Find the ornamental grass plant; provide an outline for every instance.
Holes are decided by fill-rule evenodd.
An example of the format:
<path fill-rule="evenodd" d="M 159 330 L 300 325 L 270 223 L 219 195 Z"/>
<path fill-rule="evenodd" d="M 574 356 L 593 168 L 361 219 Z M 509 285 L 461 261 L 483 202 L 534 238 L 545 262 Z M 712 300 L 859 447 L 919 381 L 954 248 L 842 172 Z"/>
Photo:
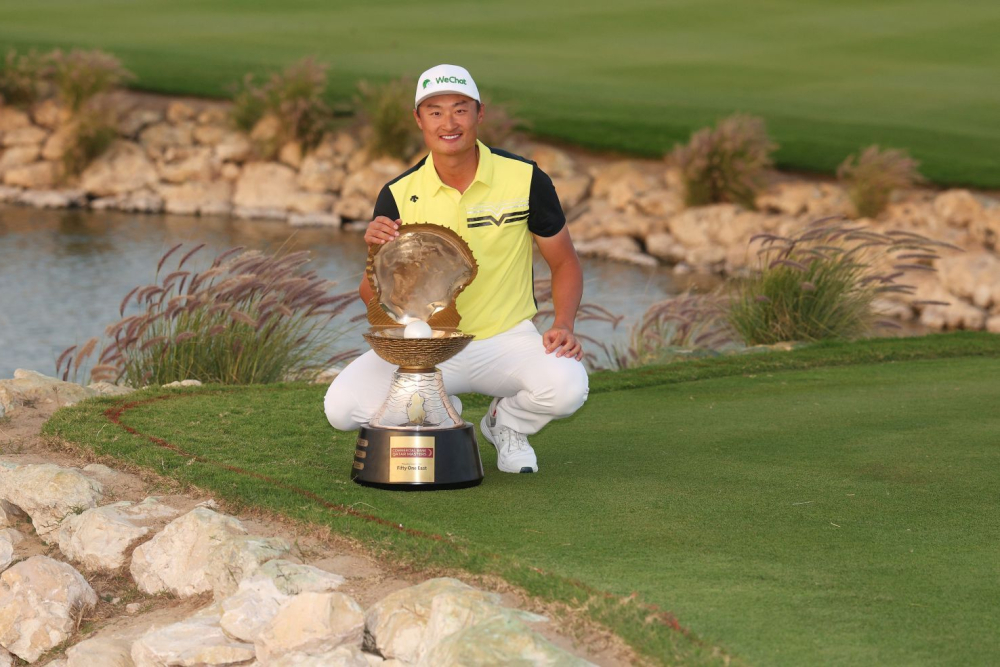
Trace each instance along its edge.
<path fill-rule="evenodd" d="M 55 91 L 60 101 L 74 113 L 81 111 L 88 102 L 98 95 L 108 92 L 135 78 L 133 74 L 123 66 L 120 60 L 111 54 L 98 50 L 83 50 L 75 49 L 66 53 L 57 49 L 46 57 L 51 67 L 50 72 Z"/>
<path fill-rule="evenodd" d="M 309 260 L 308 251 L 271 255 L 234 248 L 218 255 L 206 270 L 198 272 L 184 267 L 205 245 L 201 244 L 181 256 L 175 270 L 163 273 L 163 267 L 183 246 L 175 245 L 159 260 L 154 284 L 133 288 L 120 304 L 121 320 L 109 326 L 104 333 L 109 340 L 100 350 L 96 363 L 89 371 L 92 381 L 105 380 L 137 387 L 194 378 L 207 383 L 244 384 L 271 383 L 302 377 L 359 354 L 355 349 L 330 356 L 331 345 L 350 327 L 343 314 L 356 297 L 355 291 L 331 294 L 334 284 L 304 269 Z M 94 337 L 81 346 L 66 348 L 57 361 L 57 374 L 66 379 L 75 378 L 97 350 L 99 340 Z M 131 303 L 140 308 L 139 313 L 124 316 Z"/>
<path fill-rule="evenodd" d="M 918 170 L 919 163 L 904 150 L 892 149 L 882 149 L 875 144 L 865 149 L 858 155 L 851 155 L 840 164 L 837 170 L 837 176 L 846 189 L 858 217 L 875 218 L 885 210 L 895 190 L 909 188 L 923 180 Z"/>
<path fill-rule="evenodd" d="M 896 231 L 877 233 L 840 218 L 827 218 L 815 222 L 797 236 L 785 237 L 772 234 L 760 234 L 752 237 L 751 244 L 760 242 L 758 253 L 759 266 L 745 278 L 736 282 L 728 316 L 729 325 L 747 345 L 772 344 L 787 341 L 812 341 L 856 338 L 869 333 L 875 325 L 898 327 L 895 322 L 879 320 L 873 308 L 874 299 L 887 295 L 913 296 L 915 287 L 898 281 L 909 271 L 935 271 L 930 262 L 939 258 L 937 251 L 943 248 L 958 250 L 955 246 L 932 240 L 912 232 Z M 943 302 L 914 300 L 913 305 L 948 305 Z"/>
<path fill-rule="evenodd" d="M 405 161 L 409 160 L 418 152 L 422 145 L 422 135 L 413 117 L 413 103 L 416 81 L 409 77 L 402 77 L 380 84 L 374 84 L 367 81 L 360 81 L 355 102 L 360 120 L 366 125 L 366 133 L 365 142 L 368 153 L 373 157 L 390 157 Z"/>
<path fill-rule="evenodd" d="M 28 107 L 44 96 L 50 67 L 45 57 L 33 50 L 25 54 L 18 54 L 15 49 L 9 49 L 0 68 L 0 102 L 19 107 Z"/>
<path fill-rule="evenodd" d="M 69 176 L 79 175 L 91 162 L 105 152 L 118 137 L 116 114 L 112 108 L 98 104 L 88 104 L 78 112 L 73 120 L 73 128 L 62 159 L 65 174 Z"/>
<path fill-rule="evenodd" d="M 715 128 L 704 128 L 692 134 L 688 144 L 675 147 L 668 157 L 668 161 L 680 168 L 686 206 L 698 206 L 726 202 L 736 203 L 748 208 L 754 208 L 757 194 L 764 188 L 766 170 L 773 165 L 772 154 L 778 147 L 768 136 L 763 119 L 743 114 L 735 114 L 720 121 Z"/>

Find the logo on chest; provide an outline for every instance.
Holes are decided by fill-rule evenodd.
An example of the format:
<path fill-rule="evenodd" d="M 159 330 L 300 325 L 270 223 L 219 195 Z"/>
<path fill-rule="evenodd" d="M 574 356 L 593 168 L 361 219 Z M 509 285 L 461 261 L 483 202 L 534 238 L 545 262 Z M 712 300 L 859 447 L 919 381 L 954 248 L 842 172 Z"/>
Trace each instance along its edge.
<path fill-rule="evenodd" d="M 469 228 L 509 225 L 526 223 L 529 215 L 528 199 L 481 204 L 467 208 L 467 224 Z"/>

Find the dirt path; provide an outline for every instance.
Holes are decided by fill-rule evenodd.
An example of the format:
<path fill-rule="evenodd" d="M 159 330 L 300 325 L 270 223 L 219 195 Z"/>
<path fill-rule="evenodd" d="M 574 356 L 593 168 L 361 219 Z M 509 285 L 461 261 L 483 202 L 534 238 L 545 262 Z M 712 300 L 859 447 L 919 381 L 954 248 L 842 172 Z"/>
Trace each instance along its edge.
<path fill-rule="evenodd" d="M 125 500 L 137 502 L 151 495 L 185 513 L 202 503 L 238 517 L 252 534 L 283 538 L 294 546 L 288 557 L 343 576 L 348 581 L 338 590 L 354 597 L 365 609 L 389 593 L 437 576 L 453 576 L 479 588 L 501 593 L 505 605 L 544 614 L 551 619 L 550 623 L 534 625 L 534 629 L 559 646 L 598 665 L 629 665 L 641 663 L 632 650 L 614 635 L 576 611 L 547 605 L 496 578 L 470 576 L 460 572 L 440 570 L 416 570 L 380 561 L 360 545 L 321 528 L 297 524 L 278 516 L 235 512 L 199 489 L 184 489 L 173 480 L 80 449 L 71 443 L 41 435 L 41 429 L 55 408 L 47 406 L 22 407 L 0 422 L 0 461 L 21 464 L 51 463 L 72 468 L 100 464 L 87 471 L 104 485 L 103 504 Z M 93 575 L 81 570 L 100 598 L 97 607 L 80 621 L 78 635 L 37 662 L 41 665 L 63 656 L 66 647 L 88 638 L 113 635 L 139 636 L 149 628 L 179 621 L 211 601 L 208 596 L 187 599 L 143 594 L 133 583 L 126 567 L 118 573 Z M 16 557 L 21 559 L 40 554 L 66 561 L 56 544 L 45 545 L 35 534 L 27 519 L 14 526 L 28 538 L 17 546 Z"/>

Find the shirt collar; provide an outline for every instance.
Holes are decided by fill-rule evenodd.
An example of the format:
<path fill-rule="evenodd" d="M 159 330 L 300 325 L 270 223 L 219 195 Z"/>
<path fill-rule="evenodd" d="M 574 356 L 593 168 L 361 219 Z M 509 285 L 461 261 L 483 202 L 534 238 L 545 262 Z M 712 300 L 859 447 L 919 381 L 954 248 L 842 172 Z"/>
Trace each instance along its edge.
<path fill-rule="evenodd" d="M 479 182 L 489 187 L 492 185 L 492 181 L 494 169 L 493 160 L 493 156 L 489 148 L 477 139 L 477 145 L 479 149 L 479 160 L 475 177 L 472 184 Z M 428 184 L 436 194 L 440 188 L 446 187 L 440 178 L 434 166 L 433 157 L 433 153 L 428 153 L 426 163 L 425 176 L 428 180 Z"/>

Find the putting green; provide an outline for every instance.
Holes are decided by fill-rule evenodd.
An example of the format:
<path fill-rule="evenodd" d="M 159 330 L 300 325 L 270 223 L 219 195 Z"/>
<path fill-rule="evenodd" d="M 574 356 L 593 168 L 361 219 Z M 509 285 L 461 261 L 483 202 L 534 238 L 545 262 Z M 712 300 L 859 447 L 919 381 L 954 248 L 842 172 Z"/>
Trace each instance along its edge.
<path fill-rule="evenodd" d="M 597 391 L 576 417 L 554 424 L 531 439 L 541 458 L 539 475 L 503 475 L 495 470 L 495 453 L 482 442 L 487 478 L 479 488 L 441 493 L 395 493 L 360 488 L 346 481 L 354 447 L 351 434 L 332 434 L 319 412 L 323 388 L 302 386 L 208 389 L 136 405 L 120 413 L 121 424 L 185 450 L 181 457 L 146 439 L 111 429 L 94 436 L 109 400 L 60 412 L 50 423 L 51 431 L 212 489 L 226 497 L 317 521 L 414 556 L 421 548 L 386 537 L 386 524 L 406 530 L 413 544 L 448 544 L 431 562 L 453 561 L 476 571 L 497 570 L 541 596 L 566 597 L 559 583 L 571 581 L 619 600 L 630 596 L 673 613 L 694 639 L 694 649 L 678 649 L 669 629 L 616 623 L 613 608 L 601 617 L 642 651 L 668 661 L 702 662 L 698 647 L 720 647 L 726 654 L 758 664 L 984 664 L 1000 654 L 994 614 L 1000 599 L 1000 525 L 995 473 L 1000 467 L 999 358 L 954 358 L 749 374 L 618 391 Z M 367 518 L 329 512 L 337 506 L 363 510 Z M 465 414 L 478 419 L 482 408 Z"/>
<path fill-rule="evenodd" d="M 801 0 L 748 3 L 735 0 L 622 0 L 610 4 L 599 0 L 511 1 L 496 4 L 444 1 L 415 3 L 402 0 L 362 3 L 322 0 L 242 0 L 154 1 L 8 0 L 0 5 L 0 47 L 99 47 L 117 54 L 138 76 L 137 87 L 163 92 L 218 96 L 248 71 L 267 71 L 309 54 L 329 62 L 335 97 L 346 101 L 359 78 L 383 80 L 445 62 L 464 64 L 473 72 L 482 90 L 495 99 L 515 102 L 539 134 L 588 146 L 659 156 L 696 129 L 736 111 L 762 115 L 781 147 L 777 157 L 782 167 L 831 172 L 846 156 L 871 143 L 907 149 L 923 163 L 922 172 L 935 182 L 1000 187 L 1000 125 L 996 121 L 1000 100 L 1000 64 L 993 45 L 1000 30 L 1000 4 L 986 0 L 946 3 L 928 0 L 882 2 Z"/>

